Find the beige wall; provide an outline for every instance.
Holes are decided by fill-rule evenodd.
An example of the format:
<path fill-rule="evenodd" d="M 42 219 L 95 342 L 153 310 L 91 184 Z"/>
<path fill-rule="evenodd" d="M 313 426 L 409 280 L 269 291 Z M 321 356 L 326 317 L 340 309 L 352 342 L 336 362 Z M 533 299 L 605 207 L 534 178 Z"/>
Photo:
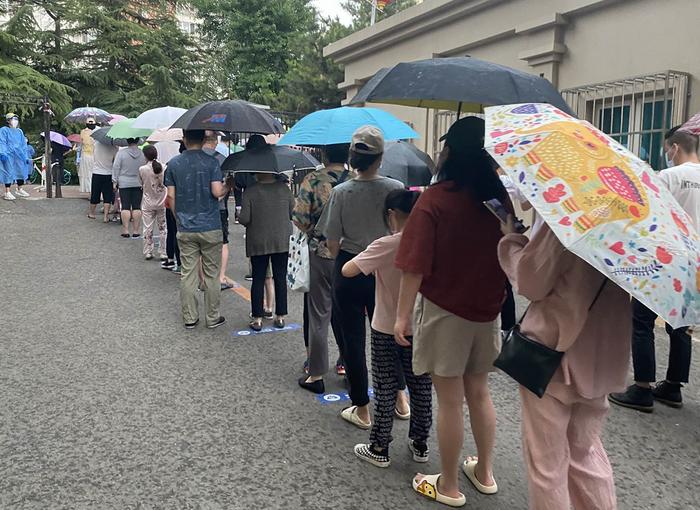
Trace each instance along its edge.
<path fill-rule="evenodd" d="M 671 69 L 691 74 L 689 114 L 700 110 L 700 0 L 427 0 L 423 3 L 327 47 L 325 53 L 345 65 L 345 82 L 341 85 L 350 100 L 359 89 L 359 81 L 369 79 L 378 69 L 401 62 L 433 57 L 469 55 L 545 76 L 561 89 L 581 86 L 654 73 Z M 426 138 L 416 144 L 431 151 L 432 133 L 432 118 L 426 123 L 426 110 L 378 105 L 410 123 Z"/>

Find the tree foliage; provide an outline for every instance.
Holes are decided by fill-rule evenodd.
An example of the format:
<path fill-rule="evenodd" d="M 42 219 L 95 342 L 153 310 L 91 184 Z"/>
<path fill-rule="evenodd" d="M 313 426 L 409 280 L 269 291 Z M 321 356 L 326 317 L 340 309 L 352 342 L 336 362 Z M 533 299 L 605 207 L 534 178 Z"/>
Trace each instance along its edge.
<path fill-rule="evenodd" d="M 370 2 L 366 0 L 344 0 L 342 3 L 343 8 L 352 16 L 352 28 L 355 31 L 365 28 L 370 25 L 372 7 Z M 416 0 L 395 0 L 391 3 L 386 5 L 383 12 L 377 11 L 376 21 L 379 21 L 417 4 Z"/>

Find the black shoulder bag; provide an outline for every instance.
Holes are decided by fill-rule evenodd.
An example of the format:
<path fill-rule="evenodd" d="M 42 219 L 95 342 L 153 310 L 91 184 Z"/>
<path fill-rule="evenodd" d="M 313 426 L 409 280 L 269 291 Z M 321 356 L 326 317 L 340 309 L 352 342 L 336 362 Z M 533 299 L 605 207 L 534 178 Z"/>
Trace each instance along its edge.
<path fill-rule="evenodd" d="M 519 327 L 527 313 L 527 309 L 519 321 L 520 322 L 513 327 L 504 340 L 500 354 L 493 364 L 521 385 L 542 398 L 548 385 L 559 366 L 564 353 L 548 347 L 522 334 Z M 608 280 L 605 278 L 588 310 L 592 309 L 602 292 Z"/>

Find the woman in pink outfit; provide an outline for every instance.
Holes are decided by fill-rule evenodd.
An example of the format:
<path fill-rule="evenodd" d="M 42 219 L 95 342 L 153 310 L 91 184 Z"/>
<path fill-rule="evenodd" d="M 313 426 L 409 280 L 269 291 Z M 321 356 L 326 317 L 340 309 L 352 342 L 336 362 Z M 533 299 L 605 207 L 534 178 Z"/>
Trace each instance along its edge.
<path fill-rule="evenodd" d="M 158 154 L 156 147 L 148 144 L 143 150 L 147 163 L 139 168 L 139 179 L 143 189 L 142 214 L 143 212 L 144 245 L 143 252 L 146 260 L 152 259 L 154 247 L 153 234 L 154 226 L 157 226 L 159 233 L 159 254 L 162 261 L 168 260 L 166 253 L 166 245 L 167 231 L 165 205 L 167 191 L 163 181 L 164 176 L 163 167 L 157 160 Z"/>
<path fill-rule="evenodd" d="M 587 263 L 563 247 L 549 227 L 544 226 L 528 241 L 527 237 L 515 233 L 510 222 L 503 226 L 505 236 L 499 244 L 499 259 L 516 292 L 530 300 L 531 304 L 521 325 L 522 334 L 565 353 L 560 367 L 555 374 L 542 399 L 521 386 L 524 457 L 528 471 L 530 508 L 538 510 L 590 509 L 609 510 L 617 508 L 612 469 L 603 446 L 600 436 L 608 409 L 607 394 L 624 388 L 630 354 L 631 305 L 629 295 Z"/>

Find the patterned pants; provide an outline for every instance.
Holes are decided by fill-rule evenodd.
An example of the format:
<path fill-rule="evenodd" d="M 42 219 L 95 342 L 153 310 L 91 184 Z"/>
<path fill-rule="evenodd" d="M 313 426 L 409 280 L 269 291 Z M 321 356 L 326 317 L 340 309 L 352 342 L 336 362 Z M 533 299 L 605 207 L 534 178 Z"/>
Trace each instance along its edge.
<path fill-rule="evenodd" d="M 374 422 L 370 436 L 370 443 L 376 447 L 383 449 L 387 448 L 392 440 L 391 432 L 393 427 L 397 391 L 399 390 L 399 365 L 403 368 L 406 383 L 409 390 L 411 415 L 409 433 L 409 438 L 418 442 L 426 443 L 432 423 L 432 382 L 429 374 L 417 376 L 413 373 L 412 364 L 412 349 L 408 347 L 401 347 L 395 341 L 394 336 L 385 334 L 372 330 L 371 335 L 371 361 L 375 400 L 374 415 Z"/>
<path fill-rule="evenodd" d="M 154 210 L 148 210 L 144 209 L 142 212 L 144 245 L 143 250 L 144 255 L 153 255 L 154 243 L 153 237 L 154 223 L 157 227 L 159 232 L 159 253 L 161 257 L 166 257 L 166 246 L 167 232 L 165 212 L 165 208 Z"/>

